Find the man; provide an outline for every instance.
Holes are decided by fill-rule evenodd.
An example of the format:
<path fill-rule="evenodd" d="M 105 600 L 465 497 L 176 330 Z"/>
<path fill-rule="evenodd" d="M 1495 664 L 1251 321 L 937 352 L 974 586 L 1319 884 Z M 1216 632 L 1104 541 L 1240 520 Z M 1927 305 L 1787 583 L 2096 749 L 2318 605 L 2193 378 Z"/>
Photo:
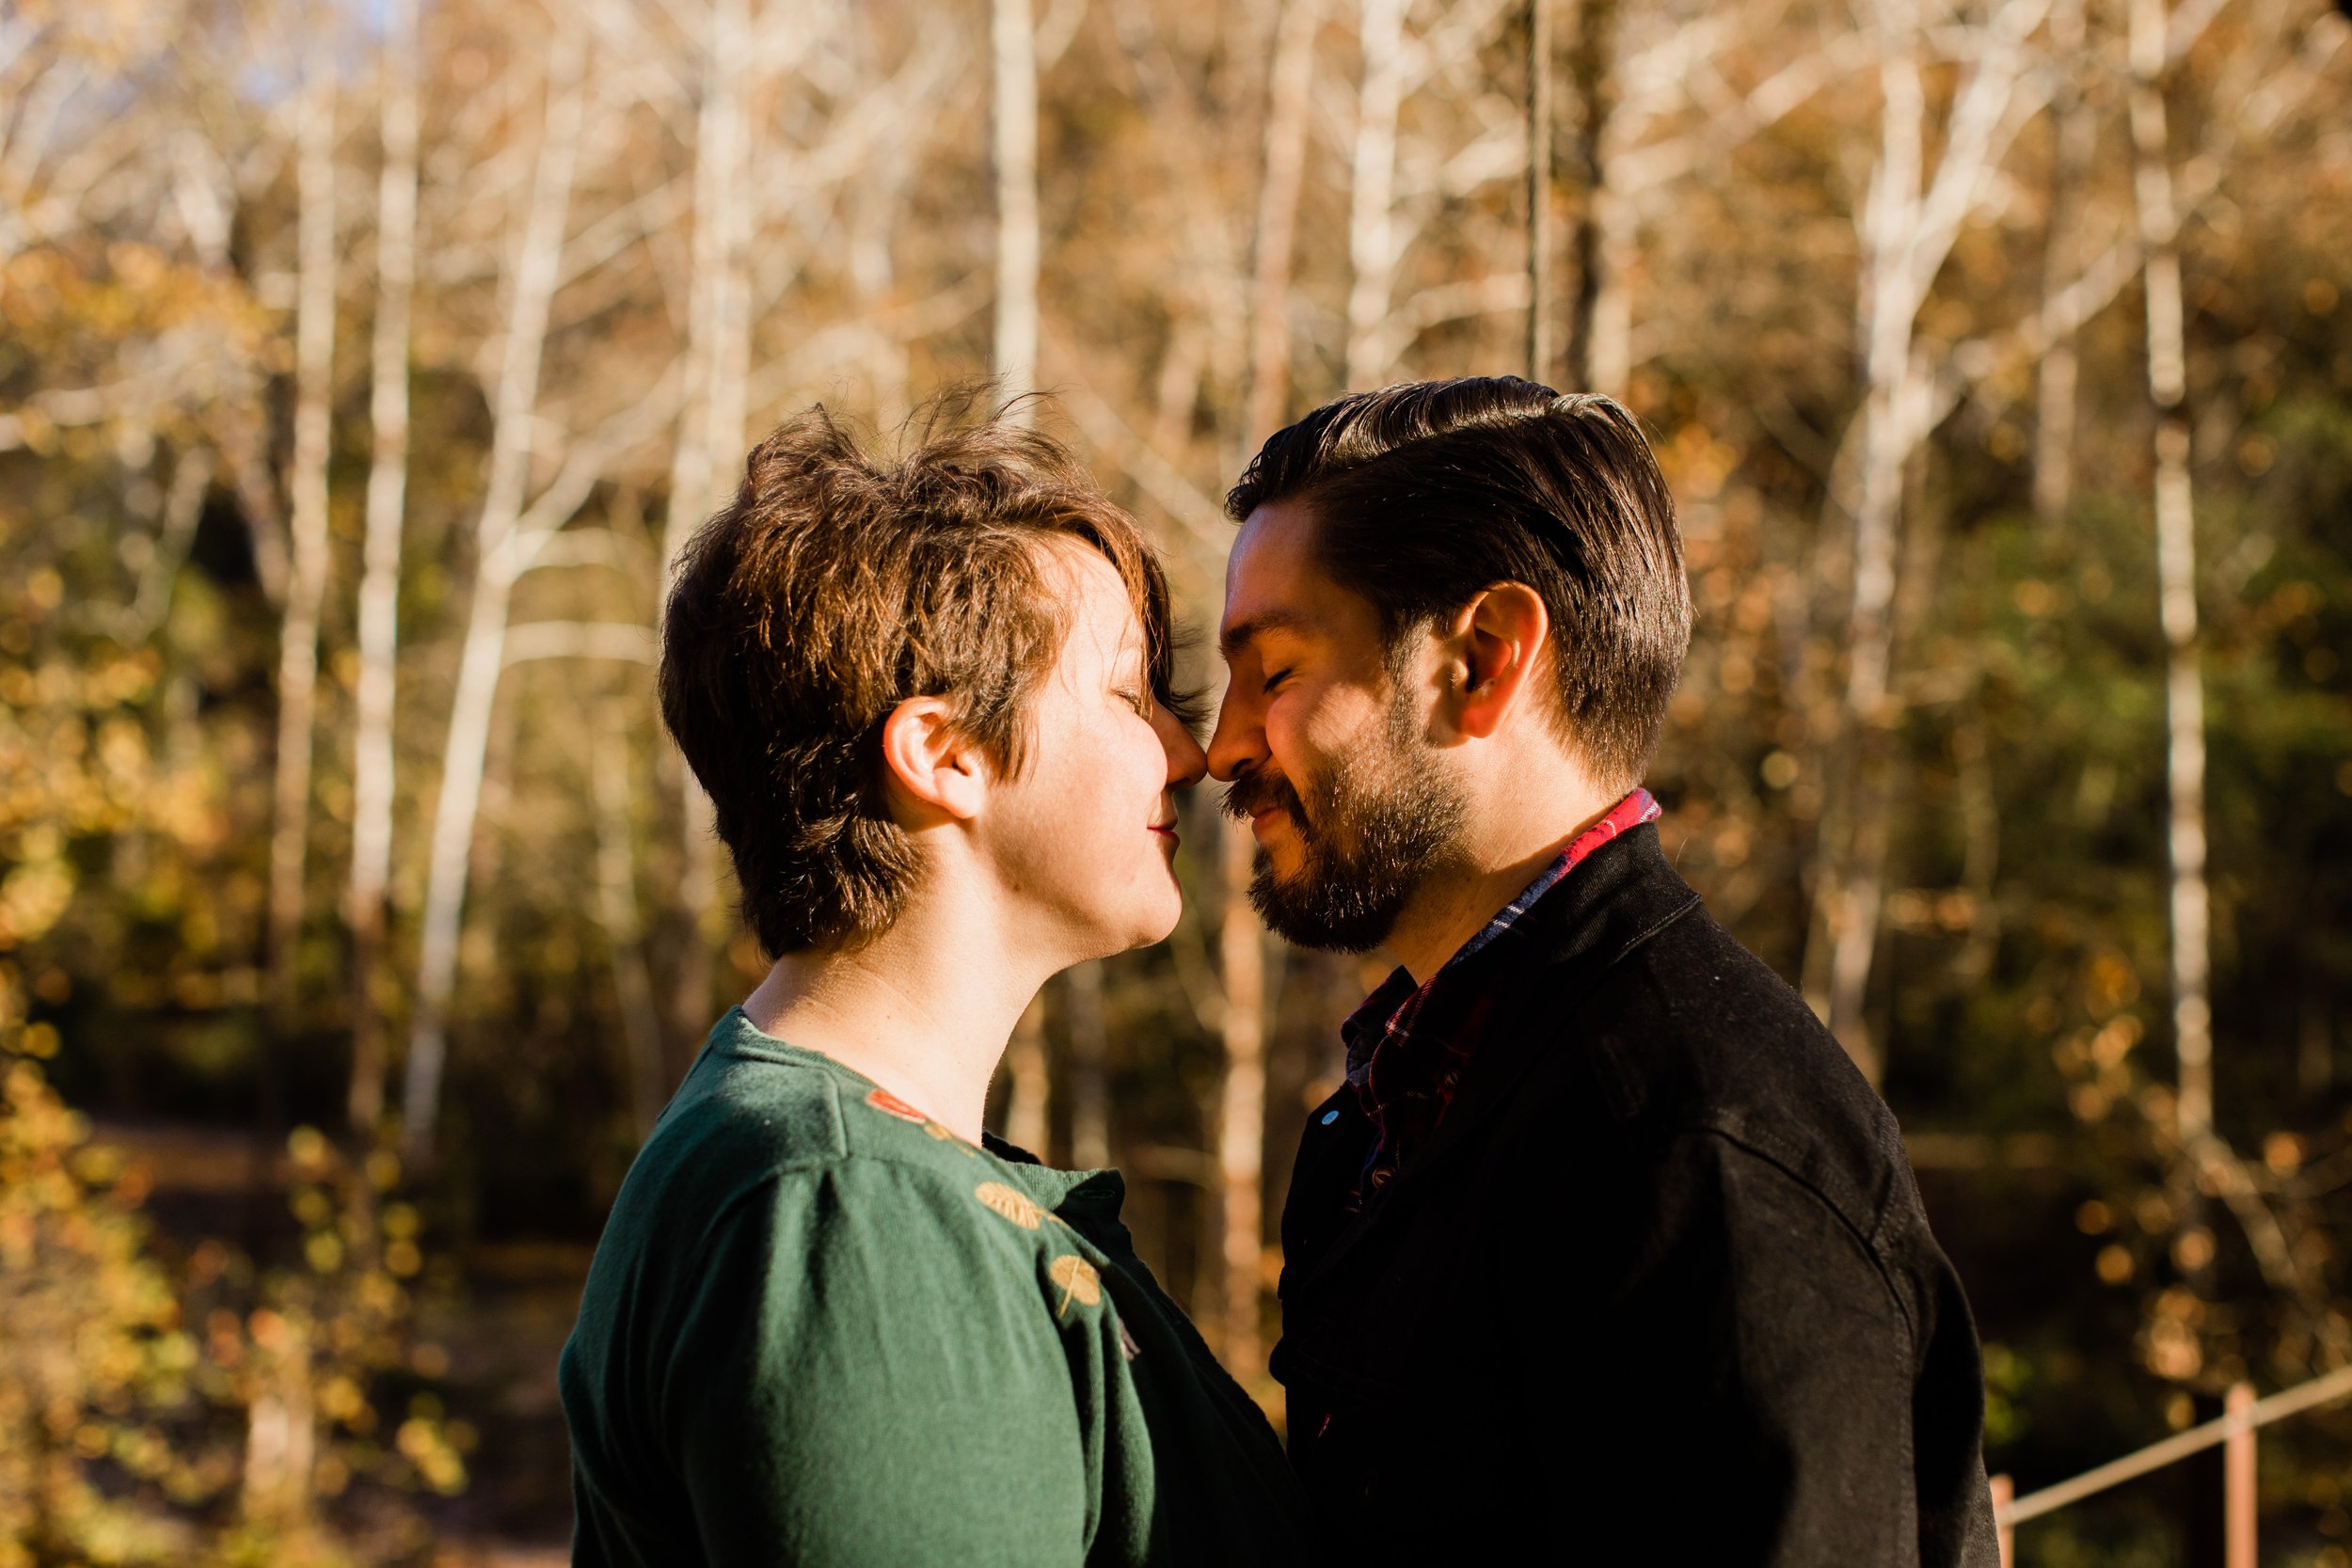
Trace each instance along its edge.
<path fill-rule="evenodd" d="M 1344 1025 L 1348 1082 L 1308 1119 L 1282 1222 L 1284 1325 L 1272 1368 L 1287 1387 L 1290 1451 L 1339 1560 L 1865 1565 L 1994 1563 L 1979 1354 L 1962 1289 L 1928 1228 L 1892 1117 L 1796 994 L 1718 927 L 1662 855 L 1643 776 L 1687 646 L 1690 610 L 1670 494 L 1637 425 L 1618 404 L 1504 377 L 1401 386 L 1337 400 L 1268 440 L 1228 499 L 1240 527 L 1219 638 L 1232 677 L 1208 759 L 1260 846 L 1252 899 L 1272 928 L 1303 946 L 1390 953 L 1399 966 Z"/>

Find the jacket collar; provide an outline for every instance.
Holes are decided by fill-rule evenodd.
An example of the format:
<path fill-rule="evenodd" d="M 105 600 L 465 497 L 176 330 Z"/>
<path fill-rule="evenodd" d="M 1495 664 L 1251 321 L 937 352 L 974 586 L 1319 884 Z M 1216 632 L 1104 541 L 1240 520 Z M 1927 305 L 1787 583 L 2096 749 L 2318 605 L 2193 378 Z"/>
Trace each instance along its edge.
<path fill-rule="evenodd" d="M 1655 824 L 1643 824 L 1590 854 L 1575 872 L 1536 902 L 1472 960 L 1459 979 L 1495 988 L 1498 1006 L 1464 1071 L 1460 1091 L 1425 1147 L 1382 1193 L 1347 1222 L 1295 1286 L 1310 1288 L 1402 1208 L 1404 1200 L 1465 1150 L 1484 1144 L 1540 1061 L 1560 1047 L 1565 1025 L 1597 981 L 1624 957 L 1701 903 L 1700 897 L 1666 861 Z M 1354 1092 L 1343 1086 L 1335 1101 L 1349 1100 Z"/>

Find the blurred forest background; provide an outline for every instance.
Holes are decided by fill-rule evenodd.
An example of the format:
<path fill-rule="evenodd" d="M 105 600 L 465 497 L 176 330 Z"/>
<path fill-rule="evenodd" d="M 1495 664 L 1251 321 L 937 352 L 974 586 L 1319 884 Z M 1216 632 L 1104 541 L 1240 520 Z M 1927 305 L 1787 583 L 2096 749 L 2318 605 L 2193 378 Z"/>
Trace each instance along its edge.
<path fill-rule="evenodd" d="M 0 1564 L 552 1560 L 569 1523 L 553 1364 L 606 1203 L 706 1028 L 763 970 L 648 689 L 663 564 L 774 417 L 819 399 L 889 430 L 932 390 L 977 373 L 1053 394 L 1046 415 L 1157 534 L 1193 623 L 1214 624 L 1229 530 L 1217 499 L 1263 435 L 1329 394 L 1406 377 L 1514 371 L 1622 396 L 1650 426 L 1682 508 L 1698 632 L 1656 774 L 1667 847 L 1720 916 L 1812 998 L 1893 1104 L 1987 1340 L 1990 1462 L 2029 1490 L 2206 1417 L 2233 1380 L 2281 1387 L 2352 1358 L 2352 138 L 2346 21 L 2320 0 L 8 0 L 0 27 Z M 1266 941 L 1233 891 L 1247 863 L 1202 792 L 1188 806 L 1186 924 L 1171 942 L 1057 979 L 1015 1039 L 993 1115 L 1052 1161 L 1124 1166 L 1143 1249 L 1270 1408 L 1271 1226 L 1302 1110 L 1334 1082 L 1337 1021 L 1381 971 Z M 2218 1495 L 2194 1462 L 2020 1529 L 2025 1564 L 2198 1561 Z M 2263 1434 L 2265 1561 L 2344 1567 L 2352 1413 L 2330 1411 Z"/>

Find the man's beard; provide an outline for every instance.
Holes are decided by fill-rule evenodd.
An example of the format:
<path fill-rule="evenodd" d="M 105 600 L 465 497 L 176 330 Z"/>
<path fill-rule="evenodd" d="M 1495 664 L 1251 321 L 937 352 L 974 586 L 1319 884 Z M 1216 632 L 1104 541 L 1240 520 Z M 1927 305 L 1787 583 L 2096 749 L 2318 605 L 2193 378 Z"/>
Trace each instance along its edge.
<path fill-rule="evenodd" d="M 1243 821 L 1270 805 L 1284 810 L 1302 842 L 1305 863 L 1291 877 L 1278 876 L 1264 848 L 1257 849 L 1248 898 L 1273 931 L 1301 947 L 1361 953 L 1385 942 L 1405 905 L 1461 834 L 1467 807 L 1415 731 L 1409 694 L 1401 690 L 1376 742 L 1308 781 L 1309 805 L 1286 779 L 1267 771 L 1251 772 L 1231 784 L 1221 809 Z"/>

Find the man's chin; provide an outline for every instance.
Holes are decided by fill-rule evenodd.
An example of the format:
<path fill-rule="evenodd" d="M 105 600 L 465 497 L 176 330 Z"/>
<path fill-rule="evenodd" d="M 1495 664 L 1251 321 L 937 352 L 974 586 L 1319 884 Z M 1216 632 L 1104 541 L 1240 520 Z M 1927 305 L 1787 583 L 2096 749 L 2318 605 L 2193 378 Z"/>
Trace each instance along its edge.
<path fill-rule="evenodd" d="M 1359 954 L 1379 947 L 1391 933 L 1401 906 L 1335 910 L 1299 878 L 1280 876 L 1261 852 L 1248 894 L 1253 908 L 1269 929 L 1294 945 L 1311 950 Z"/>

